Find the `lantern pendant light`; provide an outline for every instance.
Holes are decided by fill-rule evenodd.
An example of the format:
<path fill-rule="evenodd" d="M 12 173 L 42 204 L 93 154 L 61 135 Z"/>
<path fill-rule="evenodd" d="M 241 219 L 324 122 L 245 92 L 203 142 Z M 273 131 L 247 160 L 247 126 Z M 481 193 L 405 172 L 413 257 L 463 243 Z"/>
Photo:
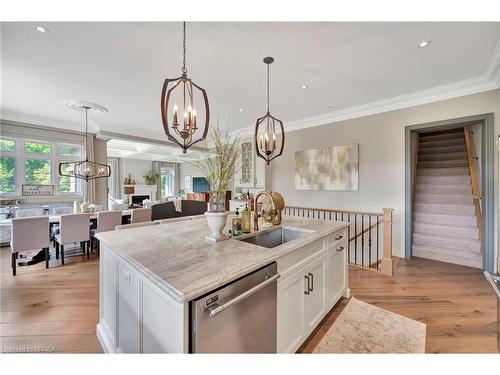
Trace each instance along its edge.
<path fill-rule="evenodd" d="M 257 119 L 255 129 L 254 141 L 257 155 L 266 161 L 268 166 L 272 160 L 281 155 L 282 155 L 284 147 L 284 129 L 282 121 L 271 115 L 270 110 L 269 88 L 270 84 L 270 64 L 274 62 L 274 57 L 266 57 L 263 61 L 267 66 L 267 114 Z"/>
<path fill-rule="evenodd" d="M 111 176 L 111 169 L 110 165 L 98 163 L 94 161 L 88 160 L 88 149 L 87 145 L 88 125 L 88 111 L 91 107 L 85 105 L 79 108 L 83 108 L 85 112 L 85 137 L 84 141 L 85 149 L 85 160 L 70 162 L 59 162 L 59 175 L 61 176 L 81 179 L 87 181 L 99 178 L 106 178 Z"/>
<path fill-rule="evenodd" d="M 162 91 L 161 102 L 161 114 L 164 130 L 169 140 L 181 147 L 184 154 L 188 148 L 206 138 L 209 126 L 209 105 L 206 90 L 195 84 L 187 75 L 186 62 L 186 22 L 183 22 L 183 60 L 182 75 L 174 79 L 165 79 Z M 200 137 L 195 137 L 200 121 L 199 115 L 202 115 L 203 130 Z M 199 100 L 203 105 L 202 112 L 197 112 L 195 104 L 195 99 Z M 168 117 L 171 113 L 171 119 Z"/>

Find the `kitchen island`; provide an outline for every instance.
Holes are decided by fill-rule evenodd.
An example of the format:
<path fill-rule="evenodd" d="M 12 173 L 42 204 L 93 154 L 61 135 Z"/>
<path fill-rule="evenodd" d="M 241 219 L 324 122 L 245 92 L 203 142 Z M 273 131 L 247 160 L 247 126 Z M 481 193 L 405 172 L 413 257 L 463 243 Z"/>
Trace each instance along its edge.
<path fill-rule="evenodd" d="M 294 352 L 308 336 L 334 304 L 344 295 L 348 296 L 347 275 L 347 223 L 314 219 L 284 217 L 281 225 L 215 243 L 208 242 L 203 238 L 211 232 L 204 219 L 135 228 L 98 234 L 101 246 L 100 273 L 100 321 L 97 327 L 97 335 L 105 352 L 143 352 L 190 353 L 190 302 L 276 261 L 279 277 L 277 287 L 277 352 Z M 285 230 L 294 234 L 293 238 L 271 247 L 266 247 L 251 239 L 276 230 Z M 315 281 L 312 289 L 308 275 L 314 275 Z"/>

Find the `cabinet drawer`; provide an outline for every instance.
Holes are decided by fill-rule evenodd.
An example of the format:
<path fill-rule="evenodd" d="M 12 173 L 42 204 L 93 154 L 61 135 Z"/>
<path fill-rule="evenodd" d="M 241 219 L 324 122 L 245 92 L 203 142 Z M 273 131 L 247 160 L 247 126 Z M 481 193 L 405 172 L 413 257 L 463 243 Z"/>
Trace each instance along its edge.
<path fill-rule="evenodd" d="M 311 243 L 304 246 L 292 252 L 285 255 L 277 260 L 278 271 L 283 279 L 289 275 L 295 272 L 306 265 L 311 262 L 322 254 L 326 251 L 326 242 L 324 238 Z"/>
<path fill-rule="evenodd" d="M 335 250 L 340 246 L 344 246 L 344 248 L 348 240 L 347 235 L 347 228 L 344 228 L 337 231 L 328 237 L 328 250 Z"/>

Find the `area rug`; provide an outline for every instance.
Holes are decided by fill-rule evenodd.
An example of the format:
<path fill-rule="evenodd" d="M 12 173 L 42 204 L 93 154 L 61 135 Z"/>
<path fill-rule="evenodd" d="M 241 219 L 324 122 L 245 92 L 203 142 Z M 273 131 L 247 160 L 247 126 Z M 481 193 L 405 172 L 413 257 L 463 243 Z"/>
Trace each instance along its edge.
<path fill-rule="evenodd" d="M 313 353 L 425 353 L 426 325 L 420 322 L 402 316 L 352 298 L 322 339 Z"/>

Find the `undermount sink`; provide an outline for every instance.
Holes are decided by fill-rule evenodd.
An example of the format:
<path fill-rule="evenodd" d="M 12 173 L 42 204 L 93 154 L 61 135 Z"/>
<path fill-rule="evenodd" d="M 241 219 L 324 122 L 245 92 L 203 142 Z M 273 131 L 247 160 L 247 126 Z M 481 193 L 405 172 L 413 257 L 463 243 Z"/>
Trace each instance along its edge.
<path fill-rule="evenodd" d="M 294 240 L 314 232 L 309 230 L 294 228 L 281 227 L 276 229 L 271 230 L 252 236 L 239 239 L 241 241 L 249 243 L 268 248 L 272 248 Z"/>

